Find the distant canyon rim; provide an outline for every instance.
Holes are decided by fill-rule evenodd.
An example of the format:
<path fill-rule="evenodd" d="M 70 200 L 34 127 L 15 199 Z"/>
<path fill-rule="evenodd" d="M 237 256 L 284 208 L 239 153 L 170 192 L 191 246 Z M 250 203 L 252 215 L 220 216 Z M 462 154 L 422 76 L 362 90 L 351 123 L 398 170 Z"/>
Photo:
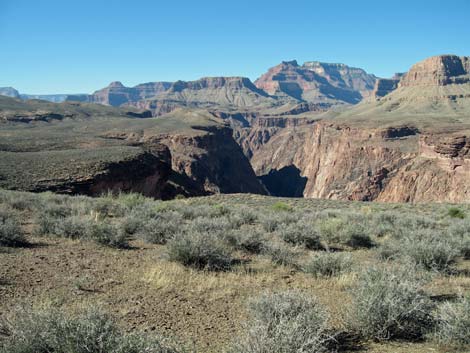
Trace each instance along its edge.
<path fill-rule="evenodd" d="M 167 199 L 180 195 L 197 196 L 218 193 L 253 193 L 277 196 L 389 202 L 470 202 L 470 57 L 439 55 L 424 60 L 412 66 L 409 71 L 387 79 L 377 77 L 359 68 L 313 61 L 301 65 L 295 61 L 286 61 L 270 69 L 254 82 L 245 77 L 209 77 L 194 81 L 150 82 L 128 87 L 117 81 L 89 95 L 66 95 L 34 96 L 22 95 L 13 88 L 0 88 L 0 187 L 28 191 L 53 191 L 63 193 L 97 195 L 107 190 L 140 192 L 149 196 Z"/>

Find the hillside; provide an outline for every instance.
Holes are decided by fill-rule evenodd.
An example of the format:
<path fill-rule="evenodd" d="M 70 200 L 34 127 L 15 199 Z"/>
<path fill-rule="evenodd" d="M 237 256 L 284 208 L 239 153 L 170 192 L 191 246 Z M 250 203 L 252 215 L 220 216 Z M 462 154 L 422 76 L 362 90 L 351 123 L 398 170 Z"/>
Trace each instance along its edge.
<path fill-rule="evenodd" d="M 221 120 L 206 112 L 180 110 L 159 119 L 152 118 L 131 108 L 124 109 L 84 103 L 65 103 L 57 104 L 40 101 L 23 101 L 0 96 L 0 182 L 1 187 L 19 190 L 39 191 L 50 190 L 74 194 L 79 193 L 97 195 L 107 190 L 117 190 L 141 192 L 149 196 L 168 198 L 180 193 L 188 196 L 219 192 L 265 192 L 257 180 L 247 160 L 231 136 L 231 131 Z"/>
<path fill-rule="evenodd" d="M 412 124 L 419 128 L 431 131 L 459 130 L 468 128 L 470 121 L 470 69 L 469 58 L 446 55 L 427 59 L 413 66 L 408 73 L 402 77 L 394 91 L 380 99 L 366 101 L 340 114 L 337 119 L 346 121 L 359 124 L 362 120 L 365 125 L 374 125 L 381 126 L 405 124 Z"/>

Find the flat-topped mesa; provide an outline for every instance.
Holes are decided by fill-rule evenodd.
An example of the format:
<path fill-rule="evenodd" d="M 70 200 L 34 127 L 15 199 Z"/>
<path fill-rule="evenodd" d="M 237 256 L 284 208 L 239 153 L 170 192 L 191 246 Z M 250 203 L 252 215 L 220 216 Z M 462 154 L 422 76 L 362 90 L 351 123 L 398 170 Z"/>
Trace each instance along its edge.
<path fill-rule="evenodd" d="M 296 99 L 312 103 L 327 102 L 331 104 L 354 104 L 369 96 L 373 89 L 376 77 L 368 74 L 362 69 L 350 67 L 344 64 L 332 64 L 315 61 L 307 62 L 301 66 L 295 61 L 285 61 L 270 69 L 255 82 L 256 86 L 272 95 L 280 96 L 285 95 L 292 97 Z"/>
<path fill-rule="evenodd" d="M 443 55 L 439 56 L 435 56 L 427 59 L 414 65 L 406 75 L 401 80 L 398 87 L 427 86 L 442 86 L 452 84 L 462 84 L 470 82 L 470 57 L 461 57 L 454 55 Z"/>
<path fill-rule="evenodd" d="M 186 89 L 194 90 L 209 89 L 219 89 L 224 87 L 237 88 L 241 88 L 245 87 L 255 91 L 259 91 L 256 87 L 251 81 L 251 80 L 245 77 L 205 77 L 198 80 L 192 81 L 177 81 L 169 88 L 168 92 L 180 92 Z"/>

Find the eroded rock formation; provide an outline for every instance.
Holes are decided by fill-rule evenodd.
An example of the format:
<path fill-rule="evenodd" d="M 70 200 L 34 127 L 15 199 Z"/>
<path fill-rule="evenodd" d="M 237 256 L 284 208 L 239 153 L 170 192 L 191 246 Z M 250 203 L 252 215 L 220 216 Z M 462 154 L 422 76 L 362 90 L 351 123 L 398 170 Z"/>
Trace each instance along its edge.
<path fill-rule="evenodd" d="M 325 114 L 306 124 L 302 123 L 289 127 L 274 120 L 267 126 L 255 126 L 248 132 L 238 137 L 256 172 L 268 186 L 287 168 L 294 168 L 307 180 L 302 193 L 304 197 L 355 200 L 398 202 L 466 202 L 470 201 L 470 145 L 469 141 L 470 121 L 470 85 L 467 81 L 469 58 L 452 56 L 440 56 L 428 59 L 414 66 L 400 81 L 397 88 L 383 97 L 365 102 L 340 114 Z M 292 176 L 291 181 L 295 183 L 296 178 Z"/>
<path fill-rule="evenodd" d="M 353 68 L 343 64 L 332 64 L 317 62 L 307 62 L 300 66 L 295 60 L 283 62 L 272 68 L 265 74 L 255 81 L 255 85 L 272 95 L 279 96 L 286 95 L 293 98 L 313 103 L 324 103 L 332 106 L 338 104 L 354 104 L 369 96 L 374 87 L 376 77 L 368 74 L 363 69 Z"/>

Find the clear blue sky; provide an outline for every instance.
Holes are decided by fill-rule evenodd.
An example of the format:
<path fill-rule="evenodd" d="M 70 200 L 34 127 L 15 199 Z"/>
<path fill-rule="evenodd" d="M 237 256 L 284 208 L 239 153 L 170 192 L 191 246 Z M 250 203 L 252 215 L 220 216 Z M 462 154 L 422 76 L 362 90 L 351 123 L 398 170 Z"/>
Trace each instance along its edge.
<path fill-rule="evenodd" d="M 470 56 L 470 0 L 353 1 L 313 0 L 281 1 L 255 0 L 217 1 L 153 0 L 112 1 L 104 0 L 0 0 L 0 86 L 13 86 L 25 93 L 58 93 L 91 92 L 106 85 L 111 81 L 119 80 L 128 85 L 160 80 L 195 79 L 203 76 L 240 75 L 254 79 L 271 67 L 283 60 L 341 62 L 362 68 L 379 76 L 387 77 L 398 71 L 406 71 L 410 65 L 429 56 L 446 53 Z"/>

